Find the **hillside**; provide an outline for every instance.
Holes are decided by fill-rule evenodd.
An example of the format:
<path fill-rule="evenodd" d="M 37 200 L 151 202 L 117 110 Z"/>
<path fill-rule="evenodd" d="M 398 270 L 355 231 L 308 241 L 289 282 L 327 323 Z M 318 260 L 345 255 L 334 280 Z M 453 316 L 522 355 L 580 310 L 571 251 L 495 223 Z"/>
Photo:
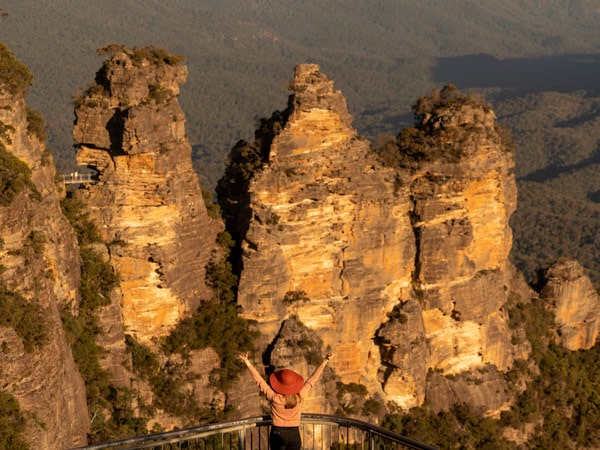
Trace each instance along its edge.
<path fill-rule="evenodd" d="M 600 87 L 597 22 L 600 15 L 595 1 L 486 1 L 473 4 L 465 0 L 412 2 L 388 0 L 369 7 L 359 1 L 204 1 L 182 0 L 167 3 L 138 0 L 103 0 L 99 2 L 7 0 L 0 2 L 0 38 L 36 76 L 29 102 L 43 113 L 49 126 L 48 145 L 56 157 L 59 170 L 71 171 L 75 164 L 72 140 L 73 107 L 70 100 L 90 78 L 99 63 L 94 51 L 110 43 L 121 43 L 131 47 L 153 44 L 185 56 L 190 75 L 181 92 L 181 104 L 187 118 L 186 128 L 193 148 L 194 163 L 204 186 L 212 189 L 223 172 L 224 157 L 239 139 L 251 140 L 256 119 L 286 106 L 280 99 L 286 97 L 290 69 L 300 62 L 317 62 L 336 82 L 347 98 L 357 131 L 374 140 L 381 134 L 395 135 L 413 120 L 409 109 L 415 98 L 449 82 L 466 92 L 476 91 L 487 98 L 498 113 L 499 121 L 510 127 L 518 144 L 516 172 L 521 193 L 515 220 L 515 257 L 518 262 L 529 259 L 535 262 L 562 255 L 562 248 L 530 241 L 528 229 L 532 228 L 525 177 L 535 176 L 536 189 L 551 197 L 560 194 L 569 210 L 579 209 L 575 202 L 594 212 L 598 209 L 597 184 L 592 176 L 598 163 L 598 98 Z M 597 252 L 596 227 L 576 227 L 584 245 L 565 236 L 571 255 L 583 261 L 597 283 L 600 278 L 600 262 L 580 252 Z M 564 208 L 554 213 L 562 223 L 573 219 Z M 546 127 L 556 127 L 560 136 L 549 140 Z M 536 264 L 521 266 L 532 279 Z M 539 223 L 541 229 L 556 233 Z"/>

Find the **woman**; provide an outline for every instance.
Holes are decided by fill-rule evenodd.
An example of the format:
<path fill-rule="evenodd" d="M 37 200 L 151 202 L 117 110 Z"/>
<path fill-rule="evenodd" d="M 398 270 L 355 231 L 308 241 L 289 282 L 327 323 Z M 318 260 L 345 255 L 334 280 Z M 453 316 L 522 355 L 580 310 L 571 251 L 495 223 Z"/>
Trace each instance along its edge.
<path fill-rule="evenodd" d="M 270 450 L 282 449 L 289 450 L 298 450 L 302 447 L 299 429 L 301 414 L 301 404 L 303 399 L 321 376 L 324 369 L 333 354 L 329 352 L 320 365 L 306 381 L 297 373 L 289 369 L 279 370 L 270 375 L 270 387 L 248 359 L 248 353 L 240 355 L 260 389 L 266 396 L 270 403 L 272 422 L 270 437 Z"/>

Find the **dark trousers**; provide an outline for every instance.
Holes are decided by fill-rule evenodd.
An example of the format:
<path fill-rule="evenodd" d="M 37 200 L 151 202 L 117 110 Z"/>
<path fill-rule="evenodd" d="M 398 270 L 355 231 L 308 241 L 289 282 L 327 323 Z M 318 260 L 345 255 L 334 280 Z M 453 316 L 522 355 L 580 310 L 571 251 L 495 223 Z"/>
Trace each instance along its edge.
<path fill-rule="evenodd" d="M 270 437 L 270 450 L 301 450 L 301 440 L 299 431 L 299 427 L 283 427 L 271 426 Z"/>

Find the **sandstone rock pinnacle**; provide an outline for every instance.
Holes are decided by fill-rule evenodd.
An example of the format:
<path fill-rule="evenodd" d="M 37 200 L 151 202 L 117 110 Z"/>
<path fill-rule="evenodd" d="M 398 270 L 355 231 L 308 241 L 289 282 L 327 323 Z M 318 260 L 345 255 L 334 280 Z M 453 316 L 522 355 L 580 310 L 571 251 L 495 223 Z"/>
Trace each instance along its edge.
<path fill-rule="evenodd" d="M 198 306 L 200 300 L 210 298 L 210 291 L 204 282 L 205 267 L 216 249 L 215 237 L 221 227 L 218 221 L 208 216 L 197 175 L 192 168 L 191 149 L 185 131 L 185 118 L 177 100 L 180 84 L 185 81 L 187 70 L 176 57 L 154 47 L 130 50 L 115 46 L 104 49 L 111 55 L 96 75 L 96 81 L 77 103 L 74 133 L 78 163 L 96 170 L 96 182 L 76 193 L 84 199 L 110 250 L 110 261 L 121 278 L 123 324 L 128 331 L 144 341 L 166 334 L 182 318 Z"/>
<path fill-rule="evenodd" d="M 493 111 L 485 105 L 450 89 L 422 98 L 416 108 L 417 127 L 398 137 L 398 166 L 386 167 L 352 127 L 344 97 L 316 64 L 302 64 L 296 67 L 287 109 L 264 122 L 255 143 L 238 145 L 232 152 L 219 197 L 227 214 L 228 205 L 245 205 L 247 223 L 237 223 L 237 239 L 242 240 L 238 300 L 245 318 L 256 320 L 264 338 L 265 349 L 277 340 L 283 323 L 295 317 L 337 354 L 331 366 L 344 383 L 364 383 L 371 395 L 380 395 L 404 408 L 418 406 L 444 387 L 433 385 L 427 389 L 427 372 L 432 369 L 447 374 L 462 374 L 492 365 L 502 372 L 511 366 L 514 358 L 508 319 L 504 310 L 511 269 L 507 259 L 512 239 L 508 221 L 515 207 L 516 193 L 511 154 L 506 151 L 495 126 Z M 235 174 L 245 176 L 246 184 L 234 191 Z M 497 409 L 506 398 L 491 399 L 487 407 Z M 413 137 L 422 145 L 403 148 Z M 478 396 L 477 387 L 471 382 L 471 395 Z M 498 376 L 487 381 L 497 387 Z"/>
<path fill-rule="evenodd" d="M 581 264 L 575 261 L 563 258 L 548 268 L 545 274 L 545 283 L 541 291 L 541 296 L 545 301 L 547 308 L 554 313 L 555 323 L 559 329 L 558 337 L 562 345 L 570 350 L 580 350 L 592 348 L 596 343 L 600 327 L 600 298 Z"/>
<path fill-rule="evenodd" d="M 360 138 L 351 126 L 343 96 L 316 65 L 301 65 L 296 69 L 288 109 L 281 115 L 284 120 L 277 123 L 271 142 L 260 144 L 269 149 L 262 154 L 262 164 L 255 165 L 246 193 L 236 192 L 243 199 L 236 202 L 218 194 L 224 205 L 245 202 L 251 211 L 246 233 L 238 238 L 242 240 L 242 270 L 238 293 L 238 301 L 246 318 L 258 321 L 266 345 L 276 337 L 283 321 L 294 315 L 322 339 L 324 346 L 332 347 L 337 356 L 331 365 L 345 382 L 363 383 L 378 392 L 379 351 L 374 339 L 376 331 L 399 299 L 409 297 L 411 289 L 411 272 L 414 266 L 415 242 L 408 212 L 412 206 L 404 188 L 397 185 L 394 171 L 383 167 L 371 151 L 369 142 Z M 253 144 L 237 149 L 230 158 L 238 163 Z M 220 186 L 227 186 L 231 181 L 226 178 Z"/>

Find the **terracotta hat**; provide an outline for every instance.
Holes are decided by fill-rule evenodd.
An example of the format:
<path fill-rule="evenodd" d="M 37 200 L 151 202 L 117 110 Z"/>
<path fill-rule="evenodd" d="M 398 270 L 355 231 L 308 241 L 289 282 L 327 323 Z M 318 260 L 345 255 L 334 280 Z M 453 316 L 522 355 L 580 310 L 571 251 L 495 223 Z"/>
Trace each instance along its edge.
<path fill-rule="evenodd" d="M 293 395 L 298 393 L 304 385 L 304 380 L 302 376 L 290 369 L 283 369 L 277 371 L 270 375 L 270 383 L 273 390 L 282 395 Z"/>

